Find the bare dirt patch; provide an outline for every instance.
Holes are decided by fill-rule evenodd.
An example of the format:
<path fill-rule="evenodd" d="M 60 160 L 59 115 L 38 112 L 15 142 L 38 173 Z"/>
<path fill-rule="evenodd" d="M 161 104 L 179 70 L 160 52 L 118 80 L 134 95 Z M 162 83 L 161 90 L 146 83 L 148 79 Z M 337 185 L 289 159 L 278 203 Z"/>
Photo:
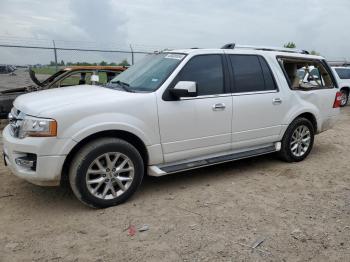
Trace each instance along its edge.
<path fill-rule="evenodd" d="M 220 261 L 350 261 L 350 176 L 349 172 L 350 154 L 350 107 L 343 109 L 340 121 L 334 129 L 317 136 L 314 148 L 310 156 L 304 162 L 289 164 L 281 162 L 272 155 L 234 162 L 161 178 L 146 178 L 138 193 L 124 205 L 102 210 L 94 210 L 86 207 L 76 200 L 69 188 L 46 188 L 32 185 L 11 175 L 1 161 L 0 168 L 0 261 Z M 130 237 L 128 229 L 131 224 L 137 229 L 146 224 L 149 228 Z M 250 248 L 254 243 L 259 245 L 254 249 Z"/>

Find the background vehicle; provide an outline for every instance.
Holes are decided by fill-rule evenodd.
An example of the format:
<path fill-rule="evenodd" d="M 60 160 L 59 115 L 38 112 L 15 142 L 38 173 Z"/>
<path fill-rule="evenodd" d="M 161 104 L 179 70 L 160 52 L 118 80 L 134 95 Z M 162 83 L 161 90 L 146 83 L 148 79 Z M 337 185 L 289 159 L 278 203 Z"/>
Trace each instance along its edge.
<path fill-rule="evenodd" d="M 127 67 L 119 66 L 75 66 L 73 67 L 67 67 L 60 70 L 51 76 L 41 82 L 35 75 L 34 71 L 30 69 L 29 72 L 31 78 L 34 84 L 33 85 L 11 89 L 5 90 L 0 92 L 0 119 L 6 119 L 8 114 L 12 107 L 13 102 L 17 96 L 27 93 L 41 90 L 75 85 L 92 84 L 91 77 L 93 75 L 98 75 L 99 80 L 93 84 L 105 84 L 117 75 L 127 69 Z"/>
<path fill-rule="evenodd" d="M 12 65 L 0 65 L 0 74 L 6 74 L 13 73 L 16 69 L 16 67 Z"/>
<path fill-rule="evenodd" d="M 334 74 L 338 82 L 339 87 L 342 94 L 341 106 L 345 106 L 348 102 L 350 90 L 350 67 L 332 67 L 333 70 L 335 74 Z"/>
<path fill-rule="evenodd" d="M 68 179 L 74 193 L 81 202 L 94 207 L 107 207 L 124 202 L 136 191 L 146 173 L 152 176 L 159 176 L 229 161 L 276 152 L 286 162 L 298 162 L 306 158 L 312 149 L 315 135 L 332 127 L 339 113 L 340 93 L 332 71 L 322 57 L 309 55 L 297 50 L 254 47 L 238 47 L 232 44 L 220 49 L 190 49 L 156 53 L 148 56 L 112 80 L 105 87 L 87 86 L 69 87 L 26 94 L 16 99 L 10 117 L 10 124 L 4 129 L 3 136 L 5 161 L 15 175 L 38 185 L 59 185 L 62 179 Z M 299 83 L 298 69 L 311 67 L 319 69 L 322 81 Z"/>

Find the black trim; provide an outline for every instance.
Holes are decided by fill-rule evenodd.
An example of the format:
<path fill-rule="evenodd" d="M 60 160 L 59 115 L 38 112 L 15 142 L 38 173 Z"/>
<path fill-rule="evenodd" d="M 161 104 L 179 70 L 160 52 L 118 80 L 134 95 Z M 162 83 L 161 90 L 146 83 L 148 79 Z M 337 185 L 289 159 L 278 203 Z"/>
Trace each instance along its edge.
<path fill-rule="evenodd" d="M 172 96 L 170 92 L 168 91 L 173 88 L 174 88 L 178 81 L 179 81 L 178 78 L 184 68 L 187 64 L 189 62 L 194 58 L 200 56 L 217 55 L 221 57 L 221 63 L 222 65 L 223 77 L 224 93 L 216 94 L 219 95 L 230 93 L 230 89 L 228 72 L 227 65 L 224 61 L 224 57 L 225 55 L 221 53 L 211 53 L 209 54 L 200 54 L 192 56 L 181 69 L 172 81 L 168 86 L 164 92 L 161 98 L 165 101 L 175 101 L 180 100 L 177 98 Z M 195 99 L 197 98 L 192 98 Z"/>

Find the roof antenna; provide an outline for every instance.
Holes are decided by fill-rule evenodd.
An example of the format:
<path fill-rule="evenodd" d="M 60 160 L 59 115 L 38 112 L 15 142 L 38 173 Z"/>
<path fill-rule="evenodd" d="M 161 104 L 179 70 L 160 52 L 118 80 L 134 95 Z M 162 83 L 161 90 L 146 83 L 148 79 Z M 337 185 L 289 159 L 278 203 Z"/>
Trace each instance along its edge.
<path fill-rule="evenodd" d="M 220 48 L 222 49 L 234 49 L 235 47 L 235 43 L 228 43 L 230 44 L 225 44 L 225 45 Z"/>

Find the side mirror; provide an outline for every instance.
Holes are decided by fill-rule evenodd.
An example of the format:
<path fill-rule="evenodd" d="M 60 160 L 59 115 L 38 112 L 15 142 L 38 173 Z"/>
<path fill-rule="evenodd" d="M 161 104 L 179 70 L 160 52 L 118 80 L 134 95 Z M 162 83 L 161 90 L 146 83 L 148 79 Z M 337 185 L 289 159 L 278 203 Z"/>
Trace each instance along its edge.
<path fill-rule="evenodd" d="M 174 88 L 170 89 L 170 93 L 177 98 L 186 97 L 196 97 L 197 95 L 197 86 L 196 82 L 190 81 L 179 81 L 175 86 Z"/>

